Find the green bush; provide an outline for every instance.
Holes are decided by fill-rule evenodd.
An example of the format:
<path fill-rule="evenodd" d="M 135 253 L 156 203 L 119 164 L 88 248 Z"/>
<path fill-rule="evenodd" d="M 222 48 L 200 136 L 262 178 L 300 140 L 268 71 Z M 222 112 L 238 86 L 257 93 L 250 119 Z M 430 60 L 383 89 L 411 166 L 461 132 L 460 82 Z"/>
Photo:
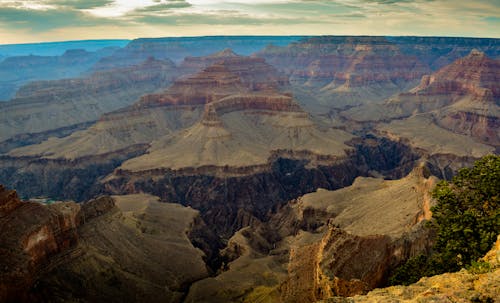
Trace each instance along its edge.
<path fill-rule="evenodd" d="M 471 264 L 484 255 L 495 241 L 500 228 L 500 156 L 490 155 L 477 161 L 472 168 L 461 169 L 451 182 L 441 181 L 431 193 L 438 203 L 432 209 L 433 217 L 428 228 L 436 229 L 436 242 L 430 256 L 418 256 L 410 259 L 396 270 L 390 279 L 390 284 L 409 284 L 417 281 L 420 277 L 456 271 Z"/>

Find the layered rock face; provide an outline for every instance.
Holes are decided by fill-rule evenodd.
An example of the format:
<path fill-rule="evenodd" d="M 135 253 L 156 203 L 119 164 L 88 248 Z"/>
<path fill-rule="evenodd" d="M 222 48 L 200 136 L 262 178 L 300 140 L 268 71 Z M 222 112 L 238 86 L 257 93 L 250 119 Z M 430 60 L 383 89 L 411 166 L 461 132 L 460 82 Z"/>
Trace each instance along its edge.
<path fill-rule="evenodd" d="M 445 86 L 452 87 L 441 94 L 461 95 L 453 105 L 435 114 L 437 125 L 457 133 L 468 135 L 483 143 L 495 146 L 500 146 L 500 60 L 492 60 L 483 53 L 473 50 L 469 55 L 438 71 L 434 76 L 430 78 L 427 87 L 420 90 L 435 96 Z"/>
<path fill-rule="evenodd" d="M 407 258 L 427 249 L 430 245 L 429 236 L 422 228 L 422 220 L 429 218 L 431 202 L 429 191 L 437 181 L 433 177 L 425 178 L 425 168 L 418 168 L 405 178 L 393 182 L 370 178 L 357 178 L 353 185 L 336 191 L 320 190 L 296 199 L 282 208 L 265 223 L 253 222 L 250 227 L 241 230 L 232 237 L 222 255 L 226 258 L 227 268 L 217 276 L 197 282 L 191 288 L 185 302 L 230 302 L 238 299 L 244 301 L 267 300 L 271 302 L 311 302 L 334 295 L 351 295 L 365 292 L 384 283 L 389 270 Z"/>
<path fill-rule="evenodd" d="M 422 150 L 441 171 L 450 170 L 438 176 L 449 177 L 452 171 L 486 154 L 495 152 L 500 143 L 499 121 L 500 113 L 498 87 L 500 72 L 500 66 L 498 60 L 489 59 L 484 53 L 474 50 L 469 55 L 456 61 L 433 74 L 422 78 L 421 84 L 406 93 L 402 93 L 380 104 L 363 106 L 342 112 L 341 115 L 349 121 L 353 121 L 376 128 L 379 133 L 395 140 L 404 140 L 414 147 Z M 449 163 L 442 166 L 438 163 Z"/>
<path fill-rule="evenodd" d="M 46 158 L 61 158 L 72 159 L 109 153 L 127 148 L 139 144 L 148 144 L 172 132 L 192 125 L 202 114 L 204 104 L 235 94 L 246 93 L 256 90 L 263 91 L 267 89 L 275 89 L 284 81 L 275 70 L 261 59 L 255 58 L 241 57 L 213 65 L 198 73 L 175 81 L 173 85 L 162 93 L 145 95 L 136 104 L 102 116 L 98 122 L 85 131 L 75 133 L 65 138 L 49 140 L 38 145 L 34 145 L 11 151 L 10 156 L 42 156 Z"/>
<path fill-rule="evenodd" d="M 310 95 L 302 101 L 304 105 L 321 112 L 330 108 L 343 108 L 376 101 L 380 101 L 395 93 L 409 88 L 423 75 L 430 70 L 420 62 L 417 57 L 407 55 L 401 52 L 397 46 L 383 37 L 314 37 L 292 44 L 285 48 L 270 47 L 257 54 L 284 71 L 291 76 L 291 82 Z M 311 104 L 316 99 L 316 104 Z"/>
<path fill-rule="evenodd" d="M 368 103 L 379 102 L 395 94 L 404 92 L 415 86 L 423 75 L 451 63 L 475 49 L 482 51 L 493 58 L 498 58 L 500 51 L 497 39 L 447 38 L 390 37 L 319 37 L 307 38 L 283 47 L 270 46 L 256 54 L 291 76 L 300 103 L 313 113 L 324 114 L 333 109 L 341 109 Z"/>
<path fill-rule="evenodd" d="M 233 50 L 228 48 L 223 50 L 207 56 L 195 57 L 189 56 L 183 59 L 183 60 L 179 65 L 179 69 L 183 71 L 184 73 L 189 74 L 193 74 L 200 71 L 209 66 L 223 61 L 226 59 L 241 57 L 241 56 L 236 54 Z"/>
<path fill-rule="evenodd" d="M 278 73 L 260 58 L 230 58 L 208 67 L 202 72 L 188 78 L 179 80 L 165 93 L 147 96 L 134 106 L 138 108 L 183 106 L 194 104 L 204 108 L 203 114 L 195 124 L 185 129 L 165 135 L 152 142 L 151 146 L 144 155 L 126 161 L 110 176 L 104 180 L 106 189 L 111 192 L 134 192 L 144 190 L 160 194 L 162 198 L 175 201 L 201 209 L 205 220 L 219 232 L 227 236 L 256 219 L 265 219 L 267 210 L 291 197 L 287 192 L 278 188 L 281 177 L 274 174 L 283 168 L 274 168 L 279 159 L 284 158 L 293 163 L 291 171 L 316 168 L 321 165 L 328 166 L 326 175 L 331 176 L 334 167 L 344 167 L 353 161 L 350 157 L 351 147 L 344 144 L 353 137 L 342 130 L 325 130 L 318 128 L 294 100 L 290 94 L 283 94 L 278 90 L 283 82 Z M 348 178 L 330 181 L 328 187 L 350 183 L 350 173 Z M 248 192 L 234 192 L 233 188 L 248 188 Z M 254 190 L 261 187 L 269 188 L 260 192 Z M 293 192 L 302 192 L 303 188 L 297 188 Z M 220 192 L 222 186 L 228 188 Z M 189 182 L 192 186 L 185 187 Z"/>
<path fill-rule="evenodd" d="M 124 301 L 180 302 L 188 284 L 210 275 L 203 260 L 204 253 L 192 245 L 188 236 L 196 235 L 196 241 L 210 240 L 210 234 L 201 230 L 203 224 L 196 211 L 177 205 L 158 202 L 155 197 L 143 195 L 103 197 L 81 204 L 59 202 L 47 205 L 31 202 L 21 202 L 14 192 L 0 187 L 0 225 L 2 229 L 0 253 L 1 257 L 2 273 L 0 277 L 0 301 L 6 302 L 63 301 L 82 300 L 87 302 Z"/>
<path fill-rule="evenodd" d="M 348 298 L 342 297 L 332 297 L 317 303 L 343 303 L 366 302 L 388 302 L 392 301 L 417 302 L 472 302 L 476 301 L 483 302 L 493 302 L 500 297 L 500 288 L 499 284 L 500 276 L 500 236 L 492 248 L 481 261 L 489 263 L 489 267 L 485 270 L 463 269 L 459 272 L 453 273 L 448 273 L 431 277 L 424 277 L 417 283 L 407 286 L 396 286 L 374 290 L 363 296 L 360 295 Z"/>
<path fill-rule="evenodd" d="M 104 48 L 93 52 L 88 52 L 82 49 L 78 49 L 68 50 L 60 56 L 22 56 L 8 57 L 4 60 L 0 62 L 0 100 L 6 101 L 15 96 L 16 90 L 25 84 L 31 81 L 57 79 L 76 77 L 90 69 L 99 59 L 111 55 L 117 48 Z"/>
<path fill-rule="evenodd" d="M 139 65 L 127 68 L 95 73 L 87 78 L 66 79 L 62 80 L 33 82 L 22 87 L 18 92 L 15 98 L 8 102 L 1 104 L 0 125 L 2 129 L 0 136 L 1 142 L 13 136 L 23 134 L 36 134 L 96 120 L 104 113 L 112 111 L 130 104 L 143 94 L 168 85 L 176 76 L 176 69 L 172 62 L 155 60 L 151 58 Z"/>
<path fill-rule="evenodd" d="M 45 207 L 37 203 L 27 202 L 21 202 L 18 198 L 16 192 L 7 190 L 0 185 L 0 222 L 2 233 L 0 238 L 1 248 L 0 247 L 2 273 L 0 280 L 0 300 L 8 302 L 17 300 L 30 301 L 30 294 L 26 292 L 34 283 L 38 271 L 43 269 L 49 263 L 49 259 L 57 254 L 67 250 L 76 245 L 78 237 L 76 229 L 80 223 L 80 206 L 73 203 L 59 204 Z"/>

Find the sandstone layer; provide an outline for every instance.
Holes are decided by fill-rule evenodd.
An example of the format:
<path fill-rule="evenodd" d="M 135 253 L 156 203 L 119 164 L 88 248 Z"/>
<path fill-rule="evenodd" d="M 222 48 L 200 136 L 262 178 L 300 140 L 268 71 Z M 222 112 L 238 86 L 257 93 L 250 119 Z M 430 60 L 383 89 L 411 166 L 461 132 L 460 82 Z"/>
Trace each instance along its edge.
<path fill-rule="evenodd" d="M 431 158 L 441 158 L 438 162 L 447 162 L 455 169 L 460 167 L 464 161 L 455 161 L 457 157 L 468 158 L 478 158 L 487 154 L 497 152 L 499 144 L 500 130 L 498 126 L 500 114 L 498 89 L 500 73 L 499 61 L 487 57 L 484 53 L 474 50 L 470 54 L 444 67 L 432 75 L 423 77 L 420 85 L 406 92 L 389 99 L 382 104 L 367 105 L 345 111 L 340 114 L 348 122 L 376 129 L 379 134 L 397 140 L 405 141 Z M 449 177 L 448 173 L 440 176 Z"/>
<path fill-rule="evenodd" d="M 324 113 L 333 108 L 344 108 L 383 100 L 391 95 L 412 87 L 429 69 L 419 61 L 417 57 L 407 55 L 401 52 L 396 44 L 389 41 L 383 37 L 314 37 L 295 43 L 283 48 L 270 47 L 257 54 L 290 75 L 290 80 L 297 91 L 298 96 L 302 96 L 299 100 L 306 108 L 318 113 Z"/>
<path fill-rule="evenodd" d="M 0 223 L 3 231 L 1 236 L 2 274 L 0 278 L 0 300 L 10 302 L 57 301 L 114 302 L 123 301 L 180 302 L 189 284 L 210 274 L 203 260 L 205 256 L 203 251 L 194 247 L 189 237 L 195 233 L 199 237 L 205 233 L 197 211 L 175 204 L 159 203 L 156 197 L 145 195 L 103 197 L 81 204 L 70 202 L 58 202 L 48 205 L 20 201 L 14 191 L 8 191 L 1 187 L 0 192 Z"/>
<path fill-rule="evenodd" d="M 317 302 L 326 303 L 343 303 L 366 302 L 438 302 L 442 303 L 455 302 L 496 302 L 500 296 L 500 236 L 491 251 L 481 260 L 489 265 L 486 269 L 464 269 L 455 273 L 448 273 L 431 277 L 425 277 L 416 283 L 409 286 L 395 286 L 387 288 L 376 289 L 363 296 L 357 296 L 346 298 L 336 297 Z"/>
<path fill-rule="evenodd" d="M 229 241 L 227 247 L 222 253 L 227 263 L 220 274 L 213 278 L 205 279 L 195 283 L 186 298 L 186 302 L 251 302 L 259 299 L 265 302 L 311 302 L 334 295 L 344 295 L 362 293 L 384 283 L 389 270 L 407 258 L 427 249 L 430 243 L 428 236 L 422 229 L 422 220 L 430 218 L 429 209 L 432 203 L 428 192 L 437 179 L 424 177 L 425 168 L 420 168 L 401 180 L 390 181 L 368 178 L 358 178 L 353 185 L 336 191 L 319 190 L 299 198 L 279 209 L 276 214 L 264 223 L 257 221 L 236 233 Z"/>

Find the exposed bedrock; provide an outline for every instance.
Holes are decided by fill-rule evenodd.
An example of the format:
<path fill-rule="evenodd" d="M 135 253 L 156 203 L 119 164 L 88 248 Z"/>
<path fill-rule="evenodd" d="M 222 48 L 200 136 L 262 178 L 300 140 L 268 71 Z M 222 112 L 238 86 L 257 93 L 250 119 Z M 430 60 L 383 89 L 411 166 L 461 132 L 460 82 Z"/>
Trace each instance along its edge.
<path fill-rule="evenodd" d="M 51 137 L 56 137 L 58 138 L 65 137 L 71 134 L 76 131 L 85 129 L 92 125 L 95 121 L 86 122 L 55 129 L 34 133 L 26 133 L 17 135 L 9 139 L 0 142 L 0 153 L 6 153 L 13 149 L 24 146 L 41 143 Z"/>
<path fill-rule="evenodd" d="M 104 192 L 117 193 L 128 193 L 145 192 L 158 196 L 164 201 L 180 203 L 198 209 L 206 223 L 214 228 L 217 234 L 228 237 L 241 228 L 249 225 L 254 221 L 265 221 L 274 210 L 288 201 L 318 188 L 335 189 L 350 185 L 357 176 L 374 174 L 394 178 L 402 177 L 410 172 L 419 156 L 403 144 L 384 139 L 370 137 L 353 143 L 357 151 L 344 159 L 311 167 L 308 160 L 298 160 L 285 157 L 278 157 L 265 168 L 256 169 L 256 173 L 236 174 L 215 174 L 208 168 L 195 169 L 191 171 L 178 172 L 170 170 L 154 170 L 143 172 L 116 171 L 114 177 L 106 180 Z"/>
<path fill-rule="evenodd" d="M 157 197 L 143 194 L 124 196 L 104 196 L 79 204 L 72 202 L 57 202 L 50 204 L 20 201 L 15 191 L 6 190 L 0 184 L 0 269 L 0 302 L 181 302 L 189 285 L 198 280 L 205 278 L 210 274 L 203 260 L 206 256 L 204 252 L 194 247 L 192 243 L 211 242 L 214 237 L 205 228 L 198 211 L 176 204 L 160 203 Z"/>
<path fill-rule="evenodd" d="M 58 265 L 58 261 L 68 258 L 79 239 L 78 228 L 85 222 L 110 211 L 114 206 L 114 202 L 108 197 L 102 197 L 84 204 L 76 204 L 71 202 L 59 203 L 46 206 L 33 202 L 22 202 L 15 191 L 6 189 L 0 184 L 0 225 L 2 232 L 0 239 L 0 264 L 2 271 L 0 278 L 0 302 L 35 302 L 40 300 L 30 291 L 41 274 Z"/>
<path fill-rule="evenodd" d="M 42 159 L 35 157 L 20 157 L 0 156 L 0 182 L 10 188 L 15 188 L 22 197 L 28 197 L 45 196 L 56 199 L 66 200 L 85 201 L 99 194 L 102 190 L 99 180 L 110 173 L 124 161 L 130 158 L 144 153 L 147 146 L 143 145 L 136 145 L 129 148 L 112 153 L 100 155 L 95 157 L 85 157 L 74 160 L 60 159 Z"/>
<path fill-rule="evenodd" d="M 246 176 L 220 177 L 208 175 L 192 175 L 178 176 L 174 173 L 168 173 L 160 175 L 146 174 L 138 176 L 122 175 L 107 182 L 106 189 L 112 192 L 123 192 L 132 193 L 141 191 L 157 195 L 163 200 L 188 205 L 200 211 L 205 221 L 221 235 L 228 238 L 237 230 L 248 225 L 255 220 L 265 220 L 272 209 L 295 197 L 314 190 L 318 187 L 329 188 L 339 188 L 350 184 L 355 177 L 361 173 L 356 168 L 354 161 L 350 159 L 341 164 L 308 169 L 305 161 L 285 159 L 280 158 L 272 164 L 269 171 Z"/>
<path fill-rule="evenodd" d="M 387 280 L 388 274 L 397 264 L 418 252 L 429 249 L 431 241 L 428 233 L 421 228 L 396 240 L 386 235 L 359 236 L 346 232 L 339 228 L 330 227 L 321 240 L 312 244 L 291 249 L 289 253 L 288 277 L 282 285 L 281 298 L 283 302 L 313 302 L 333 295 L 345 297 L 364 293 L 377 287 L 383 286 Z"/>
<path fill-rule="evenodd" d="M 423 221 L 430 218 L 430 208 L 433 204 L 429 190 L 435 186 L 437 178 L 428 175 L 425 166 L 419 165 L 401 179 L 394 180 L 366 177 L 357 177 L 352 185 L 333 191 L 321 189 L 292 200 L 278 209 L 266 222 L 254 222 L 248 227 L 239 230 L 229 240 L 227 246 L 221 253 L 224 262 L 217 276 L 196 282 L 191 287 L 185 302 L 257 302 L 265 299 L 269 302 L 311 302 L 334 295 L 348 296 L 362 293 L 385 284 L 390 271 L 406 259 L 428 250 L 432 242 L 432 237 L 424 227 Z"/>

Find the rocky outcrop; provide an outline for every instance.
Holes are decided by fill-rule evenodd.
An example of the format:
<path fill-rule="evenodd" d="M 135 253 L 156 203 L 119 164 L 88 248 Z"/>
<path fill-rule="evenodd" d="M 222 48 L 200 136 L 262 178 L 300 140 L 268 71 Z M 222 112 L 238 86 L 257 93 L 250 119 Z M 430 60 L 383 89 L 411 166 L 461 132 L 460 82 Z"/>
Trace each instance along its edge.
<path fill-rule="evenodd" d="M 32 301 L 32 297 L 28 292 L 31 286 L 35 283 L 37 276 L 49 263 L 50 258 L 75 246 L 78 240 L 77 228 L 80 223 L 79 216 L 80 206 L 73 203 L 64 203 L 45 206 L 32 202 L 21 202 L 14 191 L 9 191 L 0 186 L 0 206 L 2 210 L 0 218 L 0 224 L 2 231 L 0 239 L 0 249 L 2 274 L 0 278 L 0 300 L 5 302 L 22 301 Z"/>
<path fill-rule="evenodd" d="M 491 102 L 500 98 L 500 89 L 499 85 L 500 75 L 498 71 L 500 68 L 500 61 L 491 59 L 481 52 L 474 49 L 466 56 L 455 61 L 451 64 L 444 67 L 432 75 L 423 77 L 421 85 L 412 90 L 412 93 L 423 95 L 463 95 L 467 94 L 473 96 L 474 99 L 481 99 L 485 102 Z"/>
<path fill-rule="evenodd" d="M 374 128 L 379 135 L 386 136 L 394 140 L 403 140 L 419 151 L 433 162 L 432 166 L 438 167 L 441 171 L 438 175 L 444 178 L 449 178 L 455 169 L 472 164 L 473 160 L 490 153 L 495 153 L 500 141 L 499 122 L 500 112 L 498 90 L 500 64 L 497 60 L 490 59 L 483 53 L 473 50 L 469 55 L 454 62 L 431 75 L 423 77 L 421 84 L 413 89 L 390 99 L 382 104 L 368 105 L 344 111 L 340 115 L 348 121 L 354 121 L 366 127 Z M 436 166 L 436 162 L 443 163 Z"/>
<path fill-rule="evenodd" d="M 267 299 L 276 302 L 312 302 L 335 295 L 345 296 L 363 293 L 385 283 L 390 270 L 408 258 L 428 249 L 432 243 L 430 235 L 423 229 L 423 221 L 430 218 L 431 199 L 429 192 L 437 180 L 428 176 L 425 167 L 419 167 L 403 179 L 390 181 L 372 178 L 357 178 L 353 185 L 334 191 L 320 189 L 313 193 L 297 198 L 282 206 L 278 206 L 268 220 L 255 220 L 229 238 L 227 247 L 221 252 L 224 261 L 221 272 L 215 277 L 196 282 L 190 289 L 186 302 L 233 302 L 236 298 L 246 301 Z"/>
<path fill-rule="evenodd" d="M 0 225 L 2 232 L 0 239 L 0 264 L 3 272 L 0 278 L 0 301 L 6 302 L 79 301 L 87 302 L 122 301 L 180 302 L 188 285 L 201 278 L 206 278 L 209 273 L 203 261 L 204 254 L 192 245 L 188 235 L 201 243 L 213 240 L 206 231 L 199 231 L 205 225 L 194 210 L 177 205 L 158 202 L 155 197 L 144 195 L 102 197 L 80 204 L 72 202 L 57 202 L 46 206 L 35 202 L 21 202 L 13 191 L 8 191 L 0 186 Z"/>
<path fill-rule="evenodd" d="M 500 273 L 499 262 L 500 264 L 500 236 L 493 247 L 480 262 L 477 268 L 472 267 L 467 270 L 465 269 L 455 273 L 448 273 L 431 277 L 425 277 L 416 283 L 408 286 L 395 286 L 373 290 L 366 295 L 346 298 L 344 297 L 334 297 L 318 302 L 327 303 L 379 302 L 400 301 L 411 302 L 493 302 L 500 297 L 500 289 L 499 285 Z"/>

